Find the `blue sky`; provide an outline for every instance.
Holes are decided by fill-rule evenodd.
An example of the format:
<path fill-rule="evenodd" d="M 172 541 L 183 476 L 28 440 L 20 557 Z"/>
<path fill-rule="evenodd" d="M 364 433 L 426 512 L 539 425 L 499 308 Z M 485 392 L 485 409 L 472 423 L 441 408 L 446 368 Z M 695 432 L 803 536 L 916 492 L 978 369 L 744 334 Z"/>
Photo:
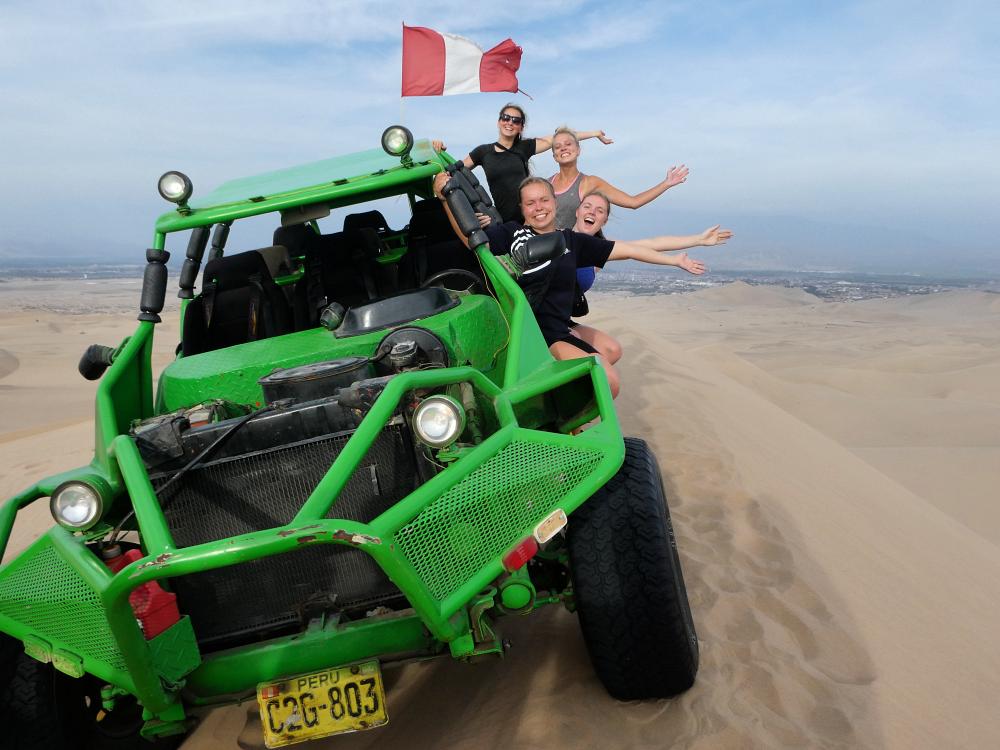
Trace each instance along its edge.
<path fill-rule="evenodd" d="M 638 2 L 627 7 L 580 0 L 509 2 L 490 7 L 464 2 L 151 2 L 111 0 L 85 5 L 8 0 L 0 5 L 0 168 L 0 257 L 24 253 L 139 256 L 150 240 L 153 219 L 167 207 L 155 192 L 155 180 L 167 168 L 189 173 L 197 190 L 206 191 L 226 180 L 375 145 L 383 127 L 402 118 L 419 136 L 442 137 L 457 156 L 495 137 L 496 110 L 511 98 L 529 111 L 528 134 L 546 134 L 562 122 L 581 129 L 604 128 L 617 142 L 610 147 L 586 141 L 580 167 L 634 193 L 656 183 L 671 164 L 687 163 L 691 178 L 648 207 L 614 216 L 614 237 L 697 231 L 712 219 L 733 227 L 754 252 L 832 240 L 886 260 L 915 246 L 934 264 L 938 252 L 957 262 L 995 255 L 992 221 L 1000 196 L 1000 5 L 987 2 Z M 491 94 L 399 99 L 402 21 L 467 36 L 485 49 L 510 36 L 524 48 L 520 86 L 534 97 Z M 535 157 L 534 170 L 547 176 L 554 169 L 550 155 Z"/>

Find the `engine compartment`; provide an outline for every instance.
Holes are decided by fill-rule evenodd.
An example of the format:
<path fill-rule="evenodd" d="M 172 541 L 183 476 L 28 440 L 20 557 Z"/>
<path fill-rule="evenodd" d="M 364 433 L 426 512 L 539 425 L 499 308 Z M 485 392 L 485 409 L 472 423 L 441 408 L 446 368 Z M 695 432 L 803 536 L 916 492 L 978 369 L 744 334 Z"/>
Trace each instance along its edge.
<path fill-rule="evenodd" d="M 156 397 L 155 412 L 164 414 L 212 400 L 220 400 L 256 407 L 266 403 L 260 379 L 279 369 L 286 369 L 350 357 L 376 358 L 384 342 L 401 330 L 418 328 L 435 336 L 439 342 L 437 358 L 453 365 L 469 365 L 481 371 L 488 371 L 497 367 L 509 334 L 508 326 L 495 299 L 486 295 L 466 295 L 458 298 L 454 306 L 419 321 L 418 325 L 403 326 L 394 330 L 375 330 L 347 337 L 338 337 L 327 329 L 320 327 L 263 340 L 249 342 L 224 349 L 178 358 L 165 367 L 160 377 Z"/>

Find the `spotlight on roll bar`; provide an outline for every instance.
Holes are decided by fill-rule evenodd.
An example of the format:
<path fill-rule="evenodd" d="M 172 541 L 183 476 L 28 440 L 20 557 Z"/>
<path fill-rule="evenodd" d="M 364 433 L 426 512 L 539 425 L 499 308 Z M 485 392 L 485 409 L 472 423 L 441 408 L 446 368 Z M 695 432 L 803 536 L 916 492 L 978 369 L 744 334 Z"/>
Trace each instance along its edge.
<path fill-rule="evenodd" d="M 407 157 L 414 145 L 414 138 L 410 130 L 403 126 L 399 125 L 394 125 L 385 129 L 381 137 L 381 144 L 383 149 L 391 156 L 403 158 Z"/>
<path fill-rule="evenodd" d="M 194 190 L 191 180 L 183 173 L 176 171 L 168 171 L 161 176 L 158 181 L 158 190 L 161 196 L 167 201 L 178 204 L 178 206 L 184 206 Z"/>

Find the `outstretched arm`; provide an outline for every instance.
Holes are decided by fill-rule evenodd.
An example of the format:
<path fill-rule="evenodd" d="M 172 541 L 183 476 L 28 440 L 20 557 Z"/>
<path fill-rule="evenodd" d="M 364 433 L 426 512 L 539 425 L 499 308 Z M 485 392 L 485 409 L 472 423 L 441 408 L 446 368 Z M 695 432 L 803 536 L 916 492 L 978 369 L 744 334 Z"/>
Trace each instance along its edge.
<path fill-rule="evenodd" d="M 576 133 L 578 140 L 583 140 L 591 138 L 597 138 L 606 145 L 612 144 L 614 140 L 606 136 L 604 130 L 596 130 L 592 131 L 580 131 Z M 550 149 L 552 145 L 553 136 L 535 137 L 536 147 L 536 154 L 541 153 Z"/>
<path fill-rule="evenodd" d="M 579 131 L 576 133 L 578 140 L 584 140 L 592 138 L 598 138 L 603 144 L 608 145 L 612 144 L 615 141 L 606 135 L 604 130 L 594 130 L 592 131 Z"/>
<path fill-rule="evenodd" d="M 691 259 L 685 252 L 677 255 L 665 255 L 653 249 L 638 243 L 616 241 L 608 260 L 618 260 L 631 259 L 658 265 L 665 265 L 678 267 L 695 275 L 702 275 L 706 270 L 702 261 Z"/>
<path fill-rule="evenodd" d="M 663 255 L 662 253 L 698 246 L 710 246 L 724 243 L 733 236 L 731 230 L 723 230 L 717 225 L 697 235 L 683 236 L 663 236 L 632 241 L 615 241 L 608 260 L 617 260 L 632 259 L 659 265 L 670 265 L 679 267 L 693 274 L 699 275 L 705 272 L 704 264 L 700 261 L 689 258 L 685 252 L 675 256 Z"/>
<path fill-rule="evenodd" d="M 689 171 L 687 167 L 683 164 L 678 167 L 672 166 L 663 181 L 644 191 L 634 195 L 629 194 L 612 185 L 602 178 L 591 175 L 586 176 L 583 188 L 583 194 L 598 190 L 607 195 L 612 204 L 626 208 L 635 209 L 645 205 L 660 196 L 669 189 L 686 181 Z"/>
<path fill-rule="evenodd" d="M 437 152 L 445 151 L 447 148 L 443 141 L 435 139 L 431 141 L 433 149 Z M 470 155 L 464 156 L 463 163 L 467 168 L 472 169 L 475 165 Z"/>
<path fill-rule="evenodd" d="M 697 235 L 681 236 L 663 236 L 629 241 L 629 244 L 641 245 L 655 251 L 666 252 L 686 249 L 698 246 L 712 246 L 726 243 L 733 235 L 732 231 L 720 229 L 718 224 Z"/>

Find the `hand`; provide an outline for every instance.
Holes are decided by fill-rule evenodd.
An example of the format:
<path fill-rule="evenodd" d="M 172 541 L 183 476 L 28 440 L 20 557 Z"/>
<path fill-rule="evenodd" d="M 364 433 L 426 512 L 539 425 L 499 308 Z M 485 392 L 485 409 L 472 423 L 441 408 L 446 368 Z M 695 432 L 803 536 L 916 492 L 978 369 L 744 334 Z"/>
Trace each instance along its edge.
<path fill-rule="evenodd" d="M 678 259 L 678 267 L 683 269 L 694 275 L 700 275 L 705 273 L 706 269 L 703 262 L 701 261 L 690 258 L 686 253 L 681 253 L 675 257 Z"/>
<path fill-rule="evenodd" d="M 491 218 L 486 214 L 477 212 L 475 217 L 479 220 L 480 226 L 483 229 L 487 228 L 491 223 Z"/>
<path fill-rule="evenodd" d="M 431 143 L 433 148 L 435 152 L 439 152 L 447 150 L 447 148 L 442 140 L 432 140 Z"/>
<path fill-rule="evenodd" d="M 719 224 L 705 230 L 699 237 L 699 245 L 704 246 L 709 246 L 723 244 L 731 238 L 734 234 L 729 230 L 721 230 Z"/>
<path fill-rule="evenodd" d="M 603 144 L 608 145 L 615 143 L 610 137 L 607 137 L 604 131 L 600 130 L 601 131 L 597 131 L 597 137 Z"/>
<path fill-rule="evenodd" d="M 689 173 L 688 168 L 683 164 L 679 166 L 672 166 L 668 172 L 666 178 L 666 183 L 668 188 L 684 183 Z"/>
<path fill-rule="evenodd" d="M 444 201 L 443 190 L 450 179 L 448 172 L 440 172 L 435 175 L 433 183 L 433 190 L 435 197 Z"/>

